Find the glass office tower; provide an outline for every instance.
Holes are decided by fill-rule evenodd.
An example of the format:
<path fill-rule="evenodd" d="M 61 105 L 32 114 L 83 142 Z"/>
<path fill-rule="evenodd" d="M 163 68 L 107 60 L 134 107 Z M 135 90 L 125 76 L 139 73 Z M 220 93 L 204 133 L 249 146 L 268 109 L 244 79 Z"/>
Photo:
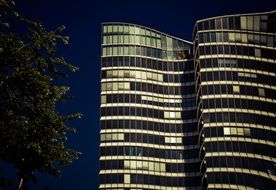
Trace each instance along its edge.
<path fill-rule="evenodd" d="M 170 189 L 174 190 L 193 189 L 201 189 L 201 178 L 199 152 L 197 121 L 196 117 L 197 109 L 196 104 L 194 63 L 192 56 L 192 43 L 142 26 L 124 23 L 103 23 L 102 28 L 101 86 L 101 100 L 100 163 L 100 184 L 99 189 L 106 190 L 159 190 Z"/>
<path fill-rule="evenodd" d="M 202 183 L 203 188 L 214 189 L 261 189 L 268 190 L 276 189 L 276 151 L 275 147 L 276 133 L 276 60 L 276 11 L 265 13 L 224 16 L 197 21 L 194 31 L 194 38 L 196 82 L 198 110 L 197 114 L 201 145 L 200 154 L 202 159 L 201 170 L 203 174 Z"/>

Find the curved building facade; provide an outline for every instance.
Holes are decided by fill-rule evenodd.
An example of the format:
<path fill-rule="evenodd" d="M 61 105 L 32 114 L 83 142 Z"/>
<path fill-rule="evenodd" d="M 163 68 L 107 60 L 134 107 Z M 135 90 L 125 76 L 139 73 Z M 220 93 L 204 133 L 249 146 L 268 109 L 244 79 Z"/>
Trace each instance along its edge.
<path fill-rule="evenodd" d="M 197 114 L 194 73 L 194 65 L 192 56 L 192 43 L 142 26 L 124 23 L 103 23 L 102 28 L 101 86 L 101 98 L 100 165 L 100 184 L 99 189 L 106 190 L 157 190 L 170 189 L 174 190 L 193 189 L 201 189 L 201 178 L 199 152 L 196 112 Z"/>
<path fill-rule="evenodd" d="M 194 55 L 196 78 L 197 103 L 198 109 L 197 114 L 200 149 L 202 179 L 201 183 L 204 189 L 260 189 L 269 190 L 276 189 L 276 151 L 275 147 L 276 133 L 276 50 L 276 11 L 266 13 L 223 16 L 197 21 L 194 31 Z"/>

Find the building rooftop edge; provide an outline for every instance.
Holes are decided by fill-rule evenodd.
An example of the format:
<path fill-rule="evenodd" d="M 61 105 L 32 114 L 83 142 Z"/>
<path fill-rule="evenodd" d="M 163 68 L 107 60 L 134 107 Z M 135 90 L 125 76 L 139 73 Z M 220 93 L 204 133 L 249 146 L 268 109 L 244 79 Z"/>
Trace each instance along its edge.
<path fill-rule="evenodd" d="M 202 19 L 196 21 L 196 23 L 204 21 L 213 19 L 218 18 L 226 17 L 235 16 L 241 16 L 258 15 L 270 13 L 275 13 L 276 11 L 276 10 L 271 10 L 273 11 L 260 12 L 250 13 L 234 14 L 225 15 L 217 16 L 210 17 Z"/>
<path fill-rule="evenodd" d="M 164 35 L 167 36 L 171 37 L 178 40 L 182 41 L 191 45 L 194 44 L 190 41 L 188 41 L 178 37 L 171 35 L 168 34 L 157 30 L 152 28 L 137 24 L 125 22 L 102 22 L 101 25 L 116 24 L 125 24 L 132 25 L 144 28 L 150 30 L 151 30 Z"/>

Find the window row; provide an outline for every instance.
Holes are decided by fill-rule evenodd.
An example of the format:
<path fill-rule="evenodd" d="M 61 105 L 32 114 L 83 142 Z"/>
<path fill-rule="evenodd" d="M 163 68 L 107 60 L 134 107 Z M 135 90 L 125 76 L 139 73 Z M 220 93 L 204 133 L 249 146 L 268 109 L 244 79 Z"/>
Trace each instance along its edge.
<path fill-rule="evenodd" d="M 198 23 L 197 28 L 199 31 L 202 30 L 226 29 L 241 30 L 253 31 L 270 32 L 274 33 L 276 32 L 275 25 L 274 16 L 275 18 L 275 13 L 271 13 L 273 14 L 262 15 L 250 16 L 239 16 L 221 17 L 213 19 L 211 19 L 201 22 Z"/>
<path fill-rule="evenodd" d="M 134 120 L 102 120 L 101 123 L 101 129 L 132 129 L 145 130 L 154 131 L 159 132 L 157 131 L 164 132 L 179 133 L 183 132 L 187 133 L 188 132 L 196 132 L 197 128 L 197 124 L 196 122 L 192 123 L 178 124 L 168 124 L 150 121 Z"/>
<path fill-rule="evenodd" d="M 244 43 L 249 44 L 262 45 L 270 47 L 276 46 L 276 36 L 270 35 L 263 35 L 248 33 L 243 33 L 235 32 L 237 33 L 231 32 L 208 32 L 204 33 L 198 33 L 199 43 L 222 42 L 233 42 Z"/>
<path fill-rule="evenodd" d="M 237 81 L 248 82 L 259 83 L 264 84 L 275 85 L 276 76 L 270 76 L 266 75 L 249 73 L 232 71 L 214 71 L 212 72 L 201 72 L 201 81 Z"/>
<path fill-rule="evenodd" d="M 161 40 L 160 38 L 156 38 L 147 36 L 133 35 L 107 35 L 103 36 L 103 44 L 131 44 L 147 46 L 151 46 L 156 48 L 160 48 L 161 50 Z"/>
<path fill-rule="evenodd" d="M 111 70 L 102 70 L 102 78 L 135 78 L 139 79 L 155 81 L 164 82 L 176 83 L 193 82 L 194 80 L 194 73 L 184 74 L 163 74 L 157 73 L 150 71 L 129 70 L 121 70 L 113 69 Z"/>
<path fill-rule="evenodd" d="M 243 127 L 243 128 L 236 126 L 238 127 L 224 127 L 204 128 L 204 136 L 207 137 L 221 137 L 230 135 L 233 136 L 238 136 L 242 135 L 248 137 L 250 137 L 256 139 L 265 140 L 274 142 L 276 138 L 276 132 L 262 129 L 254 128 L 247 128 Z M 223 129 L 226 128 L 228 129 Z"/>
<path fill-rule="evenodd" d="M 133 169 L 137 170 L 141 169 L 142 170 L 146 170 L 158 172 L 166 172 L 166 167 L 165 163 L 154 162 L 142 161 L 126 160 L 124 160 L 124 168 L 127 169 Z"/>
<path fill-rule="evenodd" d="M 160 98 L 158 97 L 147 96 L 135 94 L 110 94 L 106 95 L 102 95 L 101 98 L 101 104 L 112 103 L 138 103 L 150 105 L 166 107 L 190 107 L 195 106 L 196 102 L 195 103 L 195 98 L 175 99 Z"/>
<path fill-rule="evenodd" d="M 194 65 L 192 60 L 190 61 L 184 61 L 176 62 L 164 61 L 154 60 L 149 58 L 145 58 L 132 56 L 115 56 L 113 57 L 102 57 L 102 67 L 111 67 L 124 66 L 128 67 L 129 66 L 146 68 L 158 70 L 167 71 L 193 71 Z"/>
<path fill-rule="evenodd" d="M 275 182 L 273 180 L 265 178 L 260 175 L 245 174 L 241 173 L 221 172 L 215 172 L 213 173 L 207 173 L 207 177 L 208 183 L 213 184 L 219 184 L 217 185 L 224 184 L 236 184 L 242 186 L 253 187 L 257 189 L 263 189 L 270 190 L 274 190 L 275 186 Z"/>
<path fill-rule="evenodd" d="M 198 158 L 199 152 L 199 150 L 197 149 L 176 150 L 159 149 L 145 147 L 125 146 L 115 146 L 113 147 L 101 147 L 100 150 L 100 155 L 103 156 L 109 156 L 113 155 L 114 156 L 118 155 L 131 156 L 140 156 L 151 157 L 169 159 L 194 159 Z"/>
<path fill-rule="evenodd" d="M 201 176 L 193 177 L 172 177 L 158 176 L 152 175 L 132 174 L 101 174 L 100 177 L 100 183 L 103 184 L 109 184 L 114 183 L 119 184 L 139 184 L 148 185 L 146 184 L 153 185 L 163 186 L 176 187 L 199 187 L 200 185 L 201 180 Z"/>
<path fill-rule="evenodd" d="M 249 113 L 231 112 L 216 112 L 214 113 L 204 113 L 203 115 L 203 119 L 205 123 L 210 123 L 223 122 L 229 122 L 246 123 L 250 123 L 262 125 L 272 126 L 276 126 L 275 119 L 274 117 L 262 115 L 253 114 Z"/>
<path fill-rule="evenodd" d="M 276 175 L 276 167 L 275 167 L 273 162 L 271 162 L 264 160 L 255 158 L 245 157 L 207 157 L 206 160 L 206 162 L 209 167 L 213 167 L 218 168 L 216 167 L 237 168 L 242 168 L 249 169 L 266 172 L 270 172 L 275 175 Z"/>
<path fill-rule="evenodd" d="M 161 94 L 176 95 L 180 95 L 184 94 L 186 95 L 195 93 L 195 89 L 194 85 L 186 86 L 165 86 L 154 84 L 139 82 L 102 82 L 101 85 L 101 91 L 112 91 L 129 90 L 136 91 L 149 92 Z"/>
<path fill-rule="evenodd" d="M 135 46 L 107 46 L 102 48 L 102 55 L 105 56 L 120 56 L 124 55 L 128 56 L 129 55 L 153 57 L 154 58 L 170 60 L 180 60 L 187 59 L 190 57 L 190 53 L 189 50 L 178 50 L 172 51 L 168 50 L 168 51 L 149 47 Z"/>
<path fill-rule="evenodd" d="M 140 116 L 152 118 L 167 119 L 176 120 L 180 120 L 182 119 L 186 120 L 190 119 L 194 119 L 196 116 L 194 112 L 186 111 L 179 112 L 156 110 L 157 109 L 152 109 L 137 107 L 102 107 L 101 110 L 101 116 L 124 116 L 122 115 L 129 116 Z"/>
<path fill-rule="evenodd" d="M 195 172 L 199 171 L 200 166 L 200 162 L 184 163 L 164 163 L 152 162 L 140 160 L 100 160 L 100 169 L 102 170 L 117 169 L 125 169 L 123 168 L 130 169 L 142 169 L 152 171 L 159 171 L 166 172 L 164 171 L 175 173 L 182 173 Z"/>
<path fill-rule="evenodd" d="M 276 64 L 272 63 L 270 63 L 254 60 L 236 59 L 229 59 L 227 58 L 223 59 L 219 59 L 216 58 L 212 59 L 202 59 L 200 60 L 200 64 L 201 68 L 210 68 L 225 67 L 230 68 L 228 67 L 235 68 L 240 68 L 257 70 L 264 71 L 269 71 L 267 72 L 275 71 L 276 69 Z"/>
<path fill-rule="evenodd" d="M 252 86 L 238 85 L 240 86 L 234 85 L 227 85 L 221 84 L 223 85 L 205 85 L 201 87 L 202 91 L 202 95 L 222 94 L 236 94 L 253 96 L 257 96 L 269 98 L 276 99 L 276 94 L 275 90 L 270 89 L 266 88 L 263 88 Z"/>
<path fill-rule="evenodd" d="M 129 70 L 128 70 L 103 70 L 102 73 L 102 78 L 135 78 L 145 80 L 157 81 L 162 82 L 164 81 L 163 76 L 163 74 L 156 73 L 148 71 Z"/>
<path fill-rule="evenodd" d="M 270 146 L 262 144 L 247 142 L 231 142 L 227 141 L 223 142 L 224 141 L 220 141 L 216 142 L 205 142 L 205 147 L 206 153 L 211 152 L 234 152 L 249 153 L 261 155 L 265 155 L 266 156 L 275 158 L 276 154 L 275 150 L 274 152 L 272 146 Z"/>
<path fill-rule="evenodd" d="M 159 38 L 161 38 L 161 36 L 160 34 L 150 30 L 137 26 L 129 25 L 115 24 L 113 25 L 103 25 L 103 33 L 114 33 L 131 34 L 144 35 Z"/>
<path fill-rule="evenodd" d="M 225 136 L 230 136 L 228 135 L 235 136 L 250 136 L 250 128 L 244 128 L 228 127 L 224 127 L 223 130 Z"/>
<path fill-rule="evenodd" d="M 162 136 L 149 134 L 139 133 L 105 133 L 100 135 L 101 142 L 109 142 L 116 141 L 144 143 L 150 144 L 167 145 L 183 145 L 181 144 L 190 145 L 197 145 L 197 136 L 176 137 L 166 136 Z"/>
<path fill-rule="evenodd" d="M 226 98 L 223 98 L 219 99 L 213 99 L 203 100 L 203 107 L 204 109 L 221 108 L 235 108 L 248 109 L 265 111 L 270 112 L 276 112 L 276 104 L 274 103 L 267 102 L 255 100 L 245 99 L 236 99 Z"/>
<path fill-rule="evenodd" d="M 244 46 L 223 45 L 209 45 L 207 46 L 200 46 L 199 49 L 199 54 L 202 55 L 207 55 L 222 54 L 239 55 L 252 56 L 262 58 L 275 59 L 276 57 L 276 52 L 275 50 L 265 49 L 261 49 L 252 47 Z"/>
<path fill-rule="evenodd" d="M 192 107 L 196 105 L 196 103 L 195 98 L 175 99 L 158 98 L 158 97 L 147 96 L 131 94 L 111 94 L 107 95 L 102 95 L 101 98 L 101 104 L 110 103 L 139 103 L 157 106 L 168 107 L 184 107 L 184 108 L 188 107 Z"/>

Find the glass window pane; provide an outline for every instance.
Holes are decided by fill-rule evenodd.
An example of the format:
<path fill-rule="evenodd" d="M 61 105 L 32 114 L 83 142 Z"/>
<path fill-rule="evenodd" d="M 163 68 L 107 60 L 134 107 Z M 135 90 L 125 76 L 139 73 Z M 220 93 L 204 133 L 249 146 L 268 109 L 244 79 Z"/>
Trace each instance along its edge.
<path fill-rule="evenodd" d="M 119 43 L 118 42 L 118 37 L 119 36 L 115 35 L 113 37 L 113 44 Z"/>
<path fill-rule="evenodd" d="M 134 26 L 130 26 L 129 29 L 129 33 L 131 34 L 135 34 L 135 31 Z"/>
<path fill-rule="evenodd" d="M 229 40 L 230 42 L 234 42 L 235 40 L 235 33 L 229 33 Z"/>
<path fill-rule="evenodd" d="M 113 32 L 118 32 L 118 26 L 117 25 L 113 25 Z"/>
<path fill-rule="evenodd" d="M 140 43 L 140 36 L 137 36 L 136 34 L 135 39 L 135 44 L 139 45 Z"/>
<path fill-rule="evenodd" d="M 129 35 L 124 35 L 124 43 L 127 44 L 129 43 Z"/>
<path fill-rule="evenodd" d="M 130 35 L 129 42 L 129 43 L 133 44 L 134 42 L 134 38 L 135 40 L 134 35 Z"/>
<path fill-rule="evenodd" d="M 124 183 L 125 183 L 129 184 L 130 182 L 130 174 L 124 174 Z"/>
<path fill-rule="evenodd" d="M 241 36 L 242 41 L 243 43 L 247 43 L 248 42 L 247 38 L 247 34 L 246 33 L 242 33 Z"/>
<path fill-rule="evenodd" d="M 260 96 L 264 97 L 265 95 L 265 90 L 262 88 L 258 88 L 258 90 L 259 96 Z"/>
<path fill-rule="evenodd" d="M 260 31 L 260 16 L 254 16 L 254 30 L 256 31 Z"/>
<path fill-rule="evenodd" d="M 127 25 L 128 26 L 123 26 L 123 29 L 124 33 L 129 33 L 129 26 Z"/>
<path fill-rule="evenodd" d="M 108 29 L 107 31 L 107 26 L 104 25 L 103 28 L 103 33 L 107 33 Z"/>
<path fill-rule="evenodd" d="M 107 42 L 107 36 L 103 36 L 103 44 L 106 44 Z"/>
<path fill-rule="evenodd" d="M 249 30 L 253 30 L 253 16 L 248 16 L 247 19 L 247 29 Z"/>
<path fill-rule="evenodd" d="M 103 51 L 103 56 L 106 56 L 106 48 L 104 46 Z"/>
<path fill-rule="evenodd" d="M 240 90 L 239 86 L 233 86 L 233 93 L 240 93 Z"/>
<path fill-rule="evenodd" d="M 241 29 L 247 29 L 247 21 L 245 16 L 242 16 L 240 17 Z"/>
<path fill-rule="evenodd" d="M 108 33 L 112 33 L 112 25 L 108 25 Z"/>
<path fill-rule="evenodd" d="M 118 55 L 118 51 L 117 53 L 118 48 L 115 46 L 111 49 L 113 49 L 112 52 L 113 52 L 112 55 Z"/>
<path fill-rule="evenodd" d="M 124 29 L 124 26 L 120 25 L 119 26 L 119 30 L 117 30 L 121 33 L 123 33 Z"/>
<path fill-rule="evenodd" d="M 256 48 L 254 49 L 255 53 L 256 58 L 257 57 L 261 57 L 261 50 Z"/>
<path fill-rule="evenodd" d="M 108 70 L 107 73 L 107 78 L 112 78 L 113 75 L 112 74 L 113 71 L 112 70 Z"/>
<path fill-rule="evenodd" d="M 129 55 L 129 47 L 128 46 L 124 46 L 124 55 Z"/>
<path fill-rule="evenodd" d="M 140 34 L 140 28 L 136 27 L 135 28 L 135 34 Z"/>

